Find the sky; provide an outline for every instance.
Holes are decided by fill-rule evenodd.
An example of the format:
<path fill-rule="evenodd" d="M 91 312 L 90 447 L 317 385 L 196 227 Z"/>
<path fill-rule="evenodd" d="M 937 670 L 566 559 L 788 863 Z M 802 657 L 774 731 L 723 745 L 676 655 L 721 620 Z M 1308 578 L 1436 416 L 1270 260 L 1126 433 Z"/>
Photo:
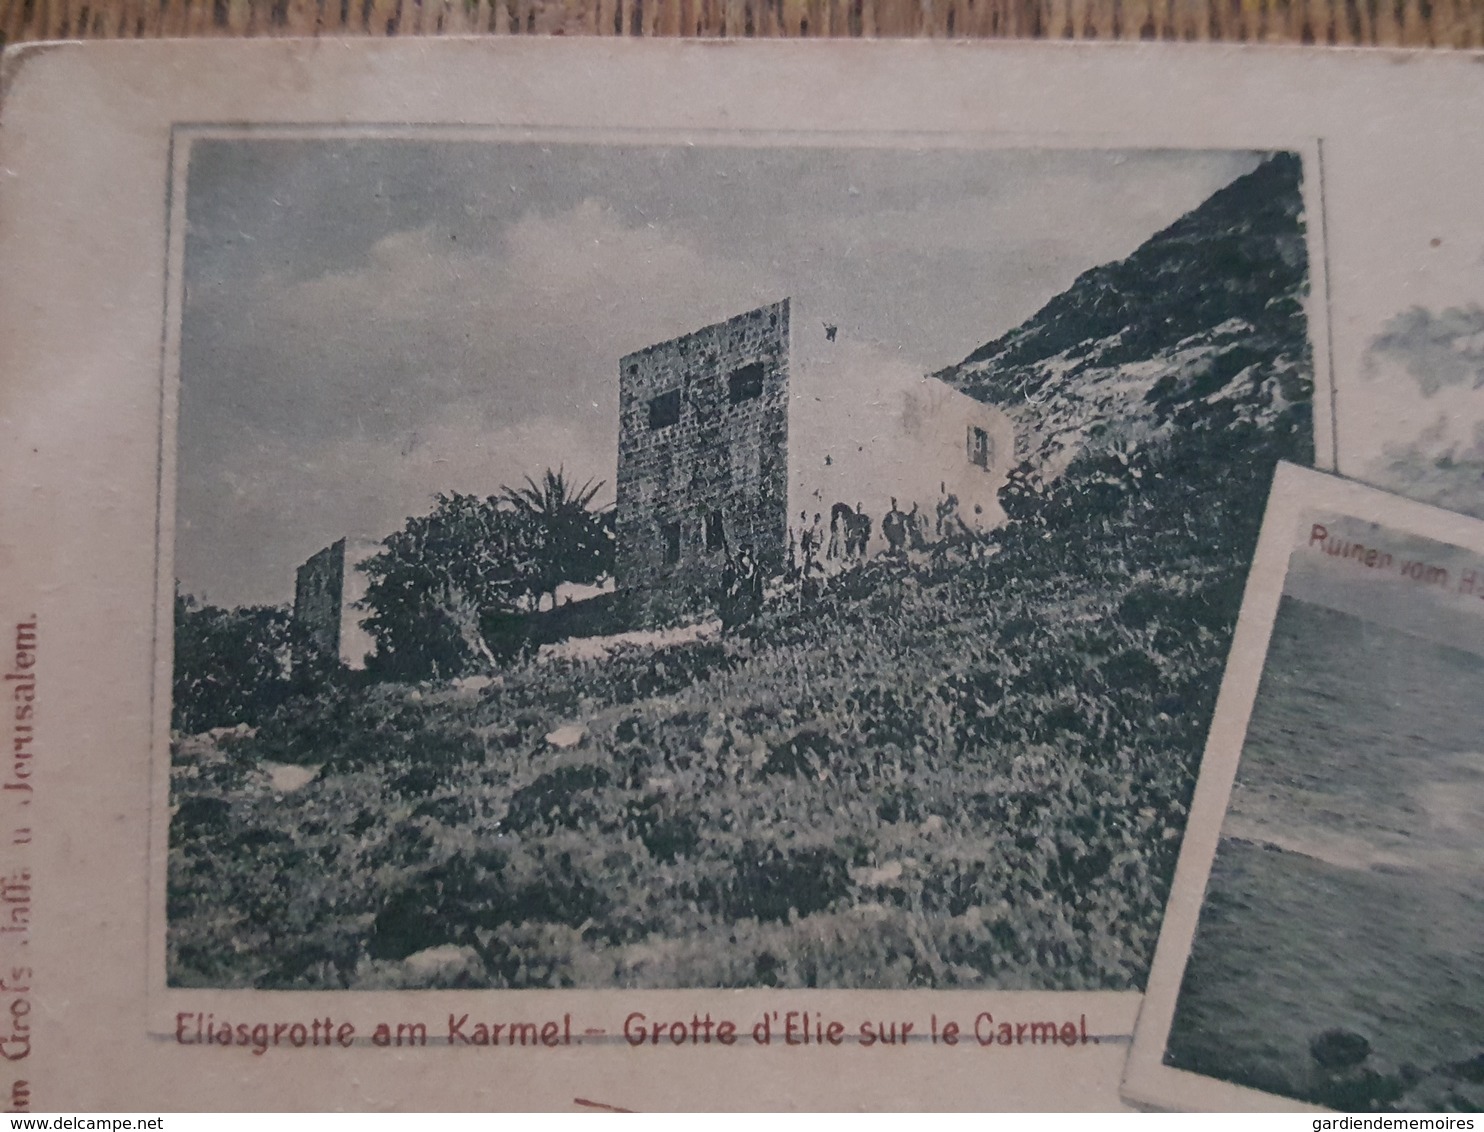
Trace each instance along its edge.
<path fill-rule="evenodd" d="M 793 300 L 796 374 L 838 349 L 864 374 L 873 363 L 925 373 L 949 365 L 1028 318 L 1086 269 L 1121 257 L 1261 160 L 1247 152 L 997 150 L 554 143 L 321 137 L 196 139 L 189 156 L 177 467 L 176 575 L 183 591 L 219 605 L 290 602 L 296 564 L 342 535 L 379 539 L 430 508 L 438 490 L 492 494 L 550 466 L 603 482 L 611 500 L 617 450 L 617 371 L 621 355 L 788 296 Z M 824 322 L 839 326 L 836 344 L 825 342 Z"/>
<path fill-rule="evenodd" d="M 1360 472 L 1365 479 L 1409 497 L 1484 519 L 1484 307 L 1474 303 L 1437 310 L 1414 306 L 1390 318 L 1370 342 L 1359 367 L 1365 393 L 1384 402 L 1385 411 L 1373 414 L 1385 421 L 1387 439 Z"/>

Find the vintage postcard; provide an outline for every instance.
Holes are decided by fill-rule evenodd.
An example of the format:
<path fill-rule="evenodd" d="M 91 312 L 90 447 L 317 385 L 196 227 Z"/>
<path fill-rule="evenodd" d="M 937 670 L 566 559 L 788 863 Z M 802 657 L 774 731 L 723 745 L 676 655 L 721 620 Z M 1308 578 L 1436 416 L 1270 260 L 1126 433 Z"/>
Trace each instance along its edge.
<path fill-rule="evenodd" d="M 257 989 L 723 987 L 1127 990 L 1141 985 L 1269 477 L 1278 459 L 1314 462 L 1307 230 L 1299 152 L 827 146 L 791 137 L 673 143 L 346 136 L 334 130 L 262 137 L 261 131 L 176 135 L 182 264 L 174 520 L 172 736 L 158 842 L 169 846 L 163 939 L 168 987 Z M 1019 261 L 994 301 L 1031 316 L 983 343 L 978 260 Z M 1014 219 L 975 226 L 976 252 L 951 221 L 978 208 Z M 877 282 L 915 277 L 907 294 Z"/>
<path fill-rule="evenodd" d="M 1476 66 L 1302 53 L 940 46 L 440 42 L 57 47 L 9 57 L 0 189 L 0 303 L 8 594 L 0 622 L 15 633 L 14 771 L 4 783 L 14 993 L 44 1020 L 11 1039 L 30 1108 L 884 1107 L 1113 1109 L 1186 836 L 1205 752 L 1229 732 L 1218 707 L 1275 472 L 1296 467 L 1366 479 L 1467 512 L 1479 499 L 1479 151 L 1407 127 L 1434 91 L 1478 100 Z M 1191 1015 L 1192 1058 L 1225 1056 L 1208 1015 Z M 1240 108 L 1211 94 L 1215 79 L 1253 91 Z M 1391 114 L 1379 143 L 1365 107 Z"/>
<path fill-rule="evenodd" d="M 1484 720 L 1484 524 L 1343 481 L 1283 466 L 1276 484 L 1202 774 L 1124 1090 L 1131 1098 L 1178 1107 L 1241 1108 L 1279 1098 L 1350 1111 L 1477 1111 L 1484 1098 L 1484 969 L 1480 965 L 1484 910 L 1477 883 L 1484 854 L 1484 755 L 1478 750 Z"/>

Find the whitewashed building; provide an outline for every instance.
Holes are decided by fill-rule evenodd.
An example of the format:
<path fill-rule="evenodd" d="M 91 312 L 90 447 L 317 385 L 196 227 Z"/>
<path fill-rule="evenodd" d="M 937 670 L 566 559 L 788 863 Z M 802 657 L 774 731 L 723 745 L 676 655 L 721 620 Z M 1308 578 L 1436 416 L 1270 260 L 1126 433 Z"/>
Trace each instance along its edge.
<path fill-rule="evenodd" d="M 812 350 L 809 365 L 798 367 L 789 412 L 789 523 L 793 529 L 819 515 L 827 531 L 836 503 L 863 511 L 873 521 L 869 554 L 887 549 L 880 523 L 894 501 L 899 512 L 910 513 L 916 505 L 929 538 L 935 537 L 939 513 L 950 507 L 966 527 L 983 532 L 999 527 L 1005 519 L 998 497 L 1015 459 L 1015 426 L 1003 411 L 966 395 L 942 381 L 843 342 L 835 349 Z"/>

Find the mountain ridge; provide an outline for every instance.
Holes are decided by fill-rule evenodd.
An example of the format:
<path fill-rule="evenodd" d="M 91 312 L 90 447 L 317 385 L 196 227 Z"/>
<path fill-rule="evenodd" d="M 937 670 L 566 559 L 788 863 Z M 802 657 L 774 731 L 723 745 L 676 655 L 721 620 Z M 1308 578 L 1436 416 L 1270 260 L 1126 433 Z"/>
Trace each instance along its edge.
<path fill-rule="evenodd" d="M 933 375 L 970 395 L 1006 410 L 1017 423 L 1016 459 L 1028 474 L 1054 481 L 1078 456 L 1112 449 L 1124 453 L 1169 439 L 1176 430 L 1218 428 L 1240 421 L 1266 429 L 1309 403 L 1313 394 L 1312 355 L 1306 331 L 1307 249 L 1299 156 L 1278 151 L 1146 241 L 1127 257 L 1087 270 L 1025 322 Z"/>

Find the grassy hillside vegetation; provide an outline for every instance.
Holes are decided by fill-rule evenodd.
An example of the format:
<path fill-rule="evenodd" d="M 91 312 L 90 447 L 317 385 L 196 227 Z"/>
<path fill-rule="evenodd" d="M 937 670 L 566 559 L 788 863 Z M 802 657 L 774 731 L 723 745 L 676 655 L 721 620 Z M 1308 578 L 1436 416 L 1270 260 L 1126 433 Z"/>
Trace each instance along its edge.
<path fill-rule="evenodd" d="M 1100 515 L 1077 493 L 1083 520 L 1051 539 L 1032 523 L 1008 533 L 994 557 L 869 563 L 813 602 L 785 594 L 745 634 L 582 661 L 527 662 L 480 691 L 385 685 L 294 703 L 248 739 L 177 742 L 170 895 L 172 981 L 184 985 L 283 987 L 404 985 L 429 980 L 481 986 L 860 986 L 1141 987 L 1147 971 L 1251 547 L 1278 437 L 1254 437 L 1222 474 L 1189 480 L 1150 464 L 1151 488 L 1111 497 Z M 314 780 L 287 793 L 273 787 L 277 763 L 314 765 Z M 438 946 L 463 949 L 428 977 L 401 961 Z M 584 737 L 564 748 L 544 737 L 575 723 Z"/>
<path fill-rule="evenodd" d="M 1313 460 L 1298 160 L 1278 155 L 1134 253 L 1155 267 L 1090 273 L 1016 333 L 1044 345 L 1033 404 L 1016 410 L 1030 442 L 1004 503 L 1012 521 L 989 541 L 905 560 L 876 559 L 837 577 L 818 594 L 784 590 L 743 630 L 583 659 L 520 659 L 482 686 L 382 684 L 291 701 L 249 735 L 176 739 L 169 893 L 170 980 L 177 985 L 295 988 L 457 985 L 502 987 L 675 986 L 1141 988 L 1147 975 L 1216 692 L 1275 462 Z M 944 377 L 982 397 L 1003 352 L 988 349 Z M 1157 301 L 1161 332 L 1109 338 L 1103 314 L 1123 303 L 1123 325 Z M 1268 296 L 1235 309 L 1214 299 L 1230 271 Z M 1076 331 L 1077 304 L 1100 314 Z"/>

